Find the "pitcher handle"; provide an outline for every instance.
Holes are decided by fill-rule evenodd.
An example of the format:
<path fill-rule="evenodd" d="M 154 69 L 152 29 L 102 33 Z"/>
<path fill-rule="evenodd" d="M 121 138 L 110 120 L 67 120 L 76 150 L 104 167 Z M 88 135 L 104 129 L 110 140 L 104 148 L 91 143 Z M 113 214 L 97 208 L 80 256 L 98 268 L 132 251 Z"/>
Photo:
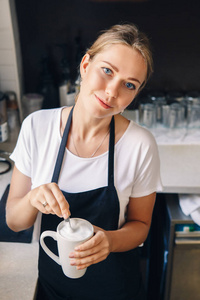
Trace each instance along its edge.
<path fill-rule="evenodd" d="M 41 234 L 40 238 L 40 242 L 41 246 L 48 256 L 54 260 L 57 264 L 61 265 L 60 261 L 59 256 L 55 255 L 46 245 L 44 241 L 44 238 L 47 237 L 52 237 L 56 242 L 57 240 L 57 233 L 54 231 L 45 231 Z"/>

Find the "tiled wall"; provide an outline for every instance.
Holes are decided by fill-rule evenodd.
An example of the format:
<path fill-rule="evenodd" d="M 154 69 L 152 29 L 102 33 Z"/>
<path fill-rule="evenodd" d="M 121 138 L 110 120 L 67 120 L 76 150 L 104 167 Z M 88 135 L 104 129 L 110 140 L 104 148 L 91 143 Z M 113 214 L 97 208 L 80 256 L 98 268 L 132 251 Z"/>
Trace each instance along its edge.
<path fill-rule="evenodd" d="M 21 100 L 20 102 L 22 91 L 22 77 L 21 58 L 19 41 L 18 30 L 15 11 L 15 4 L 14 0 L 0 0 L 0 91 L 4 92 L 9 91 L 13 91 L 16 93 L 19 107 L 21 111 Z"/>

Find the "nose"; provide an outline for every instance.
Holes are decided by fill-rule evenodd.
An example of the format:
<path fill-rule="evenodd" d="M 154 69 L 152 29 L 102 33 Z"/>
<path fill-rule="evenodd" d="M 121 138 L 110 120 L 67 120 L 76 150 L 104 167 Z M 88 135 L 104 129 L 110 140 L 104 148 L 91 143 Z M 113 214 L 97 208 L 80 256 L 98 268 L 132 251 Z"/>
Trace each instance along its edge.
<path fill-rule="evenodd" d="M 114 80 L 110 80 L 107 84 L 106 89 L 105 91 L 107 96 L 109 96 L 109 98 L 117 98 L 117 97 L 119 93 L 119 84 L 118 82 Z"/>

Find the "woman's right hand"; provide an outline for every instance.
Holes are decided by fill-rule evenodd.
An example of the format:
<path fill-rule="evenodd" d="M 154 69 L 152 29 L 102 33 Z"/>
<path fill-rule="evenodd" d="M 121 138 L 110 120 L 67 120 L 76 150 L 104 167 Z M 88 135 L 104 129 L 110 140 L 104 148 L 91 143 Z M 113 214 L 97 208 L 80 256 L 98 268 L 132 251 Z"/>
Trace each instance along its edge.
<path fill-rule="evenodd" d="M 22 173 L 14 166 L 6 208 L 6 220 L 8 227 L 14 231 L 19 231 L 24 230 L 31 227 L 34 223 L 37 217 L 39 211 L 45 214 L 54 214 L 60 217 L 67 218 L 70 214 L 69 205 L 65 198 L 63 194 L 56 183 L 50 183 L 42 185 L 31 190 L 31 178 L 27 176 Z"/>
<path fill-rule="evenodd" d="M 49 183 L 40 186 L 30 191 L 29 190 L 28 197 L 31 205 L 37 209 L 38 210 L 45 214 L 54 214 L 65 219 L 69 217 L 70 215 L 69 205 L 62 192 L 56 183 Z"/>

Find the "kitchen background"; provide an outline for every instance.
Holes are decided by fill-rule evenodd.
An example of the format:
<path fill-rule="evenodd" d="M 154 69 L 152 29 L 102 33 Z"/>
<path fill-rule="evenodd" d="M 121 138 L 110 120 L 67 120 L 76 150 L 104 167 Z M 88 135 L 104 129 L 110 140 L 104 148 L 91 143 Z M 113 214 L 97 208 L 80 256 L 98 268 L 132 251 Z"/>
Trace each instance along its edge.
<path fill-rule="evenodd" d="M 19 103 L 23 93 L 40 92 L 44 63 L 46 59 L 53 84 L 58 89 L 62 73 L 61 61 L 63 57 L 63 50 L 59 45 L 65 44 L 65 51 L 69 65 L 69 76 L 73 82 L 77 75 L 77 68 L 81 55 L 84 51 L 96 37 L 99 31 L 104 29 L 115 23 L 130 21 L 138 25 L 141 30 L 147 33 L 151 41 L 154 54 L 154 73 L 144 92 L 150 90 L 189 92 L 187 91 L 199 90 L 199 83 L 200 73 L 199 69 L 200 61 L 200 44 L 199 40 L 200 32 L 200 21 L 198 7 L 198 1 L 171 0 L 124 1 L 76 0 L 72 1 L 66 0 L 32 0 L 26 1 L 0 0 L 0 91 L 15 90 L 17 94 Z M 54 106 L 58 105 L 55 100 Z"/>
<path fill-rule="evenodd" d="M 62 79 L 63 62 L 67 63 L 67 71 L 72 83 L 76 81 L 78 73 L 77 69 L 81 56 L 100 31 L 109 27 L 113 24 L 124 22 L 133 22 L 150 37 L 154 55 L 154 73 L 147 86 L 140 96 L 153 91 L 160 91 L 166 94 L 177 91 L 184 95 L 192 91 L 200 92 L 199 80 L 200 76 L 200 23 L 198 1 L 162 0 L 72 0 L 0 0 L 0 92 L 15 91 L 22 120 L 22 95 L 29 93 L 40 93 L 44 82 L 50 84 L 55 97 L 48 101 L 47 106 L 58 106 L 58 88 Z M 150 300 L 172 300 L 199 299 L 199 268 L 194 269 L 199 263 L 199 245 L 187 251 L 183 251 L 182 246 L 175 245 L 175 222 L 187 224 L 187 228 L 194 223 L 190 217 L 183 215 L 179 208 L 179 200 L 172 193 L 200 193 L 199 175 L 199 166 L 196 162 L 200 160 L 199 142 L 191 144 L 159 144 L 159 152 L 161 159 L 161 172 L 166 194 L 160 195 L 154 217 L 152 240 L 152 249 L 146 249 L 145 257 L 151 254 L 152 260 L 144 265 L 148 273 L 150 269 L 151 277 L 147 283 L 149 290 L 148 296 Z M 12 243 L 4 243 L 0 242 L 0 296 L 2 300 L 19 299 L 24 300 L 32 299 L 37 277 L 37 248 L 35 244 L 18 244 L 17 258 L 13 253 Z M 14 146 L 8 143 L 0 143 L 1 149 L 11 151 Z M 9 181 L 2 182 L 2 174 L 0 186 L 2 195 Z M 189 298 L 184 288 L 190 284 L 188 290 Z M 191 297 L 191 289 L 195 293 Z M 192 264 L 191 256 L 195 258 Z M 180 277 L 182 282 L 177 281 Z M 174 273 L 178 270 L 180 274 Z M 188 270 L 190 274 L 188 281 Z"/>

